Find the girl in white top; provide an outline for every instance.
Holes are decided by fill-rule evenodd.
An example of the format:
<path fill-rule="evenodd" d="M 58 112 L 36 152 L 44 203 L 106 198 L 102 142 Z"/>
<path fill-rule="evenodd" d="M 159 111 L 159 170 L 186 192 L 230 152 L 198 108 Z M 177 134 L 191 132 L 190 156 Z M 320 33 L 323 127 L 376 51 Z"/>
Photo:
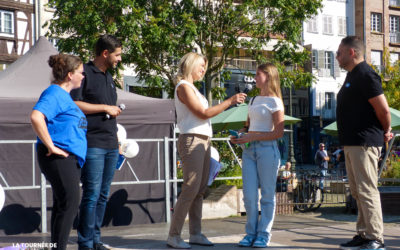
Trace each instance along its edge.
<path fill-rule="evenodd" d="M 215 106 L 209 107 L 206 99 L 197 89 L 193 83 L 202 79 L 207 69 L 207 59 L 202 55 L 192 52 L 185 55 L 180 61 L 178 68 L 177 84 L 175 90 L 175 103 L 177 115 L 177 123 L 180 133 L 178 140 L 178 151 L 183 163 L 183 178 L 182 191 L 174 208 L 167 244 L 171 247 L 176 248 L 191 248 L 191 246 L 182 240 L 180 236 L 185 219 L 189 212 L 189 232 L 190 234 L 189 243 L 210 246 L 214 245 L 201 233 L 202 204 L 208 181 L 210 161 L 210 139 L 212 132 L 210 118 L 217 115 L 226 109 L 231 105 L 244 102 L 246 94 L 242 93 L 237 94 Z"/>
<path fill-rule="evenodd" d="M 263 64 L 258 67 L 255 78 L 256 82 L 256 86 L 260 91 L 260 95 L 250 100 L 248 111 L 248 119 L 242 132 L 248 129 L 248 133 L 244 134 L 239 138 L 232 137 L 232 142 L 242 144 L 249 143 L 249 146 L 243 150 L 242 159 L 243 198 L 247 216 L 246 231 L 246 236 L 239 242 L 239 246 L 264 248 L 268 246 L 271 236 L 271 230 L 274 218 L 275 210 L 275 194 L 277 175 L 278 169 L 280 165 L 280 155 L 276 140 L 283 136 L 284 126 L 284 111 L 280 87 L 279 75 L 276 67 L 272 64 Z M 261 216 L 259 216 L 258 199 L 258 190 L 259 186 L 261 190 Z"/>

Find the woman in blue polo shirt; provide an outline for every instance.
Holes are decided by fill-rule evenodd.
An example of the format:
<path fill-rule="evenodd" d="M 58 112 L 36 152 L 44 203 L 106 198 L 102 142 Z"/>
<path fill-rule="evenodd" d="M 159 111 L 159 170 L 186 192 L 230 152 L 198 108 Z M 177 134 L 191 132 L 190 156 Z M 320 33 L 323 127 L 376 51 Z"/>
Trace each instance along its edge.
<path fill-rule="evenodd" d="M 79 88 L 84 77 L 83 72 L 83 64 L 79 57 L 64 54 L 50 56 L 48 63 L 52 69 L 53 77 L 53 83 L 47 89 L 43 91 L 31 114 L 31 122 L 34 130 L 38 136 L 37 145 L 37 152 L 40 169 L 52 186 L 53 196 L 53 206 L 51 220 L 51 237 L 52 243 L 56 243 L 56 249 L 66 249 L 70 231 L 79 206 L 80 196 L 80 171 L 85 161 L 87 147 L 86 134 L 86 128 L 87 126 L 86 117 L 73 101 L 69 94 L 72 89 Z"/>

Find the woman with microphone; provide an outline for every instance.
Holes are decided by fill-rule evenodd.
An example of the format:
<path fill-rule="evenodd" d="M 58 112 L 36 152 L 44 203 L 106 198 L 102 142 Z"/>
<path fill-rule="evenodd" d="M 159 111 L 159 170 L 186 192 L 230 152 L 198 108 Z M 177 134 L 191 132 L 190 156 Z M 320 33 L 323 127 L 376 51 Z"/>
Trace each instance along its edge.
<path fill-rule="evenodd" d="M 185 219 L 189 212 L 189 232 L 190 234 L 189 243 L 208 246 L 214 245 L 201 233 L 201 225 L 203 197 L 206 190 L 209 175 L 210 159 L 210 139 L 212 136 L 212 130 L 210 118 L 214 117 L 232 105 L 244 102 L 246 94 L 242 93 L 237 94 L 215 106 L 209 107 L 207 99 L 203 96 L 195 86 L 194 83 L 202 79 L 207 69 L 207 61 L 206 57 L 197 53 L 191 52 L 183 56 L 178 65 L 178 72 L 175 90 L 175 104 L 177 116 L 177 123 L 180 133 L 178 140 L 178 151 L 183 163 L 183 180 L 182 191 L 174 208 L 167 244 L 171 247 L 185 249 L 192 247 L 182 240 L 180 236 Z"/>
<path fill-rule="evenodd" d="M 53 205 L 51 219 L 51 240 L 55 245 L 54 249 L 66 249 L 70 231 L 79 206 L 80 196 L 80 171 L 85 161 L 87 148 L 86 133 L 87 122 L 85 116 L 72 99 L 69 94 L 72 89 L 79 88 L 84 77 L 83 72 L 83 64 L 79 57 L 65 54 L 51 55 L 48 62 L 52 70 L 54 81 L 47 89 L 43 91 L 31 114 L 31 120 L 32 126 L 38 137 L 37 142 L 37 153 L 39 165 L 42 172 L 51 185 L 53 193 Z"/>

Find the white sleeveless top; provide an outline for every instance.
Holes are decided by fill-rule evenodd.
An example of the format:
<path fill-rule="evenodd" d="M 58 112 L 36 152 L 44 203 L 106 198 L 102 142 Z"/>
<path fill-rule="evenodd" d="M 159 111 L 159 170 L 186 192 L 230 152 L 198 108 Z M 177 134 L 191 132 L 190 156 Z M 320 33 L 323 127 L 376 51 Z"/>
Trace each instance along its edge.
<path fill-rule="evenodd" d="M 179 129 L 181 134 L 198 134 L 207 136 L 212 137 L 212 133 L 211 120 L 209 119 L 201 119 L 194 115 L 188 108 L 185 104 L 180 101 L 177 95 L 177 91 L 178 87 L 182 84 L 186 84 L 190 86 L 194 91 L 198 99 L 204 108 L 207 109 L 208 107 L 208 102 L 206 98 L 202 95 L 194 85 L 185 80 L 181 80 L 176 86 L 174 95 L 176 112 L 177 114 L 177 125 Z"/>
<path fill-rule="evenodd" d="M 283 110 L 283 104 L 281 99 L 277 97 L 261 96 L 257 96 L 252 100 L 251 99 L 250 104 L 248 107 L 248 112 L 250 120 L 250 124 L 249 131 L 268 132 L 272 131 L 274 126 L 272 118 L 272 114 L 279 110 Z"/>

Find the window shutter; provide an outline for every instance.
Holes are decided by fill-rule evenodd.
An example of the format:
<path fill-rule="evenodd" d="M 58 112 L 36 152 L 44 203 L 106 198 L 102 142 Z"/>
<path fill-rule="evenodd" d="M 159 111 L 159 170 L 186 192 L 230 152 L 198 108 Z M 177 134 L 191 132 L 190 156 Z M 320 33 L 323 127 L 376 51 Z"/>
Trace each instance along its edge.
<path fill-rule="evenodd" d="M 338 63 L 338 62 L 334 56 L 333 62 L 334 60 L 334 75 L 333 75 L 336 79 L 336 77 L 340 77 L 340 67 Z"/>
<path fill-rule="evenodd" d="M 319 69 L 323 69 L 325 65 L 325 51 L 322 50 L 318 50 L 318 55 L 317 53 L 318 57 L 317 55 L 318 67 Z"/>

